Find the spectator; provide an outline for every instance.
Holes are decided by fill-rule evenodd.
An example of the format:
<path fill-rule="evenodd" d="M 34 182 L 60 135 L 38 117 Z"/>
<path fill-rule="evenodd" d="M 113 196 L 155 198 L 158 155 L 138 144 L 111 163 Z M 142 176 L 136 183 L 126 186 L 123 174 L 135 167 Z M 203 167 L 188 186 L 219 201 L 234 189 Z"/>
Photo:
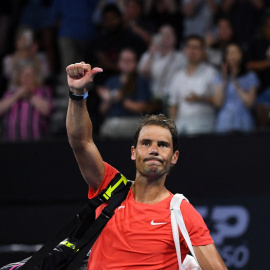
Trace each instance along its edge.
<path fill-rule="evenodd" d="M 122 14 L 119 9 L 116 5 L 111 3 L 106 5 L 103 10 L 102 15 L 104 24 L 104 28 L 97 36 L 95 42 L 95 48 L 97 48 L 95 52 L 96 61 L 98 66 L 104 69 L 104 71 L 102 74 L 98 74 L 96 78 L 96 82 L 102 83 L 108 78 L 113 75 L 117 74 L 118 70 L 117 62 L 119 55 L 119 53 L 123 48 L 128 47 L 133 48 L 140 56 L 147 48 L 146 43 L 137 35 L 128 29 L 124 27 Z"/>
<path fill-rule="evenodd" d="M 248 69 L 252 70 L 256 72 L 261 82 L 261 86 L 258 93 L 260 93 L 267 89 L 270 85 L 270 75 L 269 77 L 270 71 L 270 13 L 266 13 L 264 17 L 260 34 L 260 36 L 252 41 L 249 47 L 247 56 L 248 60 L 247 65 Z"/>
<path fill-rule="evenodd" d="M 95 30 L 92 21 L 91 17 L 94 10 L 97 4 L 97 0 L 86 1 L 86 0 L 55 0 L 52 9 L 53 15 L 58 24 L 58 42 L 60 55 L 61 65 L 61 70 L 63 73 L 60 79 L 66 80 L 66 76 L 65 71 L 66 67 L 71 63 L 79 62 L 86 58 L 86 53 L 89 48 L 90 42 L 95 36 Z"/>
<path fill-rule="evenodd" d="M 49 67 L 48 61 L 46 55 L 43 53 L 38 52 L 38 45 L 35 39 L 34 33 L 32 29 L 27 27 L 20 27 L 16 35 L 15 48 L 16 48 L 14 53 L 9 55 L 5 56 L 3 60 L 3 72 L 6 78 L 13 82 L 14 69 L 16 70 L 22 66 L 29 63 L 34 64 L 38 69 L 43 79 L 47 78 L 50 72 Z"/>
<path fill-rule="evenodd" d="M 141 0 L 126 0 L 125 3 L 123 16 L 124 24 L 129 30 L 140 37 L 147 45 L 150 43 L 151 37 L 151 33 L 153 33 L 155 29 L 153 24 L 149 21 L 143 16 L 143 1 Z"/>
<path fill-rule="evenodd" d="M 159 30 L 161 26 L 166 25 L 171 25 L 174 29 L 176 32 L 177 37 L 178 41 L 182 40 L 183 22 L 183 15 L 181 14 L 179 4 L 177 0 L 147 0 L 149 1 L 145 1 L 144 11 L 146 18 L 147 18 L 154 23 L 157 27 Z"/>
<path fill-rule="evenodd" d="M 223 75 L 218 77 L 217 82 L 217 88 L 215 100 L 216 104 L 220 109 L 217 116 L 216 129 L 218 132 L 239 131 L 252 131 L 255 127 L 251 109 L 254 103 L 259 82 L 255 73 L 246 70 L 246 68 L 243 51 L 239 45 L 232 43 L 226 49 L 223 70 Z"/>
<path fill-rule="evenodd" d="M 166 106 L 166 101 L 168 94 L 167 92 L 168 86 L 174 74 L 183 67 L 186 63 L 185 56 L 181 53 L 176 51 L 175 47 L 176 43 L 176 37 L 175 32 L 172 26 L 168 25 L 164 25 L 159 29 L 159 33 L 153 39 L 148 51 L 143 54 L 140 60 L 138 68 L 140 73 L 144 75 L 150 79 L 151 83 L 151 89 L 153 97 L 155 101 L 153 105 L 153 111 L 148 113 L 150 113 L 158 111 L 162 111 L 164 113 L 168 114 Z M 162 107 L 156 105 L 161 105 L 159 101 L 164 102 Z"/>
<path fill-rule="evenodd" d="M 46 54 L 48 58 L 49 65 L 51 70 L 56 71 L 57 60 L 55 51 L 56 47 L 54 42 L 55 38 L 55 25 L 52 12 L 52 4 L 53 0 L 29 0 L 25 1 L 20 20 L 20 25 L 26 25 L 30 27 L 34 30 L 37 36 L 38 42 L 41 48 Z"/>
<path fill-rule="evenodd" d="M 120 137 L 131 138 L 133 135 L 138 123 L 140 115 L 146 111 L 147 105 L 150 99 L 150 91 L 147 80 L 137 74 L 136 70 L 137 66 L 137 59 L 135 51 L 131 49 L 124 49 L 120 54 L 118 64 L 120 74 L 111 78 L 106 82 L 105 87 L 99 87 L 98 92 L 103 101 L 100 106 L 101 113 L 105 115 L 105 120 L 101 128 L 101 135 L 106 137 L 115 138 Z"/>
<path fill-rule="evenodd" d="M 227 18 L 223 17 L 218 20 L 217 27 L 213 29 L 213 31 L 208 33 L 205 38 L 207 47 L 207 59 L 209 63 L 213 65 L 220 70 L 222 65 L 223 60 L 222 57 L 223 57 L 226 46 L 234 40 L 234 32 L 231 23 Z"/>
<path fill-rule="evenodd" d="M 184 49 L 187 59 L 187 66 L 174 75 L 169 91 L 170 117 L 175 121 L 180 134 L 190 134 L 211 132 L 214 130 L 215 118 L 215 110 L 212 98 L 214 94 L 214 79 L 217 75 L 216 70 L 210 65 L 203 62 L 205 54 L 205 46 L 204 41 L 199 35 L 192 35 L 187 38 Z"/>
<path fill-rule="evenodd" d="M 108 4 L 112 3 L 116 4 L 121 12 L 125 11 L 124 10 L 125 0 L 98 0 L 98 2 L 95 10 L 92 16 L 92 20 L 94 24 L 97 28 L 100 28 L 102 25 L 102 11 L 104 7 Z"/>
<path fill-rule="evenodd" d="M 214 16 L 218 11 L 219 4 L 221 0 L 182 0 L 182 7 L 184 18 L 184 38 L 192 34 L 196 34 L 202 36 L 206 34 L 212 26 Z"/>
<path fill-rule="evenodd" d="M 223 0 L 221 5 L 221 9 L 224 16 L 228 17 L 232 23 L 234 31 L 238 41 L 245 50 L 257 31 L 262 13 L 265 7 L 264 0 Z"/>
<path fill-rule="evenodd" d="M 256 101 L 255 107 L 256 117 L 257 123 L 259 127 L 264 127 L 269 124 L 270 116 L 270 75 L 269 77 L 270 71 L 270 14 L 268 11 L 263 18 L 260 36 L 252 41 L 249 47 L 248 54 L 248 60 L 247 67 L 251 70 L 256 72 L 260 80 L 261 84 L 258 93 L 258 97 Z"/>
<path fill-rule="evenodd" d="M 15 73 L 13 87 L 5 93 L 0 103 L 0 116 L 3 116 L 3 125 L 4 139 L 9 140 L 38 140 L 48 135 L 49 131 L 49 120 L 53 107 L 52 94 L 49 88 L 41 84 L 40 74 L 35 66 L 31 64 L 25 64 L 27 65 L 18 67 Z"/>

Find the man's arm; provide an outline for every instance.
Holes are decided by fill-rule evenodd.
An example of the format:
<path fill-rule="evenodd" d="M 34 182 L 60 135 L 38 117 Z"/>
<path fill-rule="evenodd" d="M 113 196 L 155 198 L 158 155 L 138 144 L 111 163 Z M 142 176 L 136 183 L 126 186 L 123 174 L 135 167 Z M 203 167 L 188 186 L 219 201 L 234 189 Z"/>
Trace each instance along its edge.
<path fill-rule="evenodd" d="M 197 259 L 202 269 L 203 270 L 226 270 L 227 268 L 224 263 L 217 250 L 214 244 L 208 244 L 210 245 L 200 246 L 193 246 Z"/>
<path fill-rule="evenodd" d="M 87 109 L 86 100 L 77 101 L 70 99 L 68 107 L 66 122 L 67 131 L 69 142 L 73 150 L 81 172 L 85 180 L 92 189 L 96 191 L 101 183 L 104 176 L 105 166 L 101 156 L 96 146 L 93 141 L 92 132 L 92 124 Z M 86 87 L 92 82 L 94 73 L 102 72 L 102 69 L 98 68 L 91 69 L 90 65 L 83 62 L 71 65 L 66 68 L 68 84 L 70 89 L 74 94 L 81 95 L 86 92 Z"/>

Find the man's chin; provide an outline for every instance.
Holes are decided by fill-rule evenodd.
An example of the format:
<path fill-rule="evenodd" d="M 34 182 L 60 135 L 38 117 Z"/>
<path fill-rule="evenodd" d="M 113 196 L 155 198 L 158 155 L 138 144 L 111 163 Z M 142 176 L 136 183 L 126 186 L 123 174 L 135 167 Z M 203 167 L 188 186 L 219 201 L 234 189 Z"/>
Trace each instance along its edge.
<path fill-rule="evenodd" d="M 156 176 L 157 176 L 157 177 L 162 175 L 163 174 L 161 170 L 156 167 L 152 168 L 154 167 L 151 168 L 146 170 L 145 173 L 147 176 L 152 176 L 150 177 Z"/>

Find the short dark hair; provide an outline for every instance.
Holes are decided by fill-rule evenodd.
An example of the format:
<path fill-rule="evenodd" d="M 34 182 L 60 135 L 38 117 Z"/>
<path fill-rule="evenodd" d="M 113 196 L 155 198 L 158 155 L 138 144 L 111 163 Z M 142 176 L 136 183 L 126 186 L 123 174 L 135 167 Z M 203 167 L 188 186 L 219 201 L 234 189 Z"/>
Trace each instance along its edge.
<path fill-rule="evenodd" d="M 173 146 L 173 150 L 174 152 L 178 150 L 179 144 L 179 139 L 177 129 L 174 121 L 163 114 L 160 114 L 156 115 L 147 115 L 143 117 L 135 133 L 134 137 L 133 146 L 136 148 L 138 140 L 139 135 L 142 128 L 145 126 L 151 125 L 160 126 L 164 128 L 166 128 L 170 131 L 172 138 Z"/>
<path fill-rule="evenodd" d="M 185 38 L 185 39 L 184 45 L 186 46 L 189 41 L 192 40 L 196 40 L 201 43 L 201 47 L 204 48 L 205 46 L 205 39 L 201 36 L 197 34 L 192 34 L 190 35 Z"/>
<path fill-rule="evenodd" d="M 116 4 L 112 3 L 109 3 L 105 5 L 102 10 L 102 17 L 103 17 L 109 13 L 113 13 L 117 15 L 119 17 L 123 16 L 122 15 L 122 14 L 119 8 Z"/>

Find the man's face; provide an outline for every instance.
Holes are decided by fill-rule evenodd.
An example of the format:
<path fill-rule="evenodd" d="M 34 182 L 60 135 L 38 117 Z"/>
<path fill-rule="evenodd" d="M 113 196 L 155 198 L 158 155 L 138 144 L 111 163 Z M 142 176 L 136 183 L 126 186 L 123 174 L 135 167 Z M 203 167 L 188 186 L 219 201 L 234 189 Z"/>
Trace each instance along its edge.
<path fill-rule="evenodd" d="M 185 53 L 189 62 L 192 63 L 196 63 L 196 64 L 200 63 L 203 59 L 204 55 L 204 49 L 200 41 L 196 39 L 190 39 L 187 43 L 185 47 Z"/>
<path fill-rule="evenodd" d="M 104 25 L 109 31 L 113 31 L 118 28 L 118 27 L 121 23 L 122 22 L 121 17 L 117 14 L 113 12 L 107 12 L 109 13 L 105 14 L 104 19 Z"/>
<path fill-rule="evenodd" d="M 169 129 L 160 126 L 148 125 L 142 128 L 139 134 L 138 140 L 136 148 L 132 147 L 132 151 L 131 158 L 136 161 L 136 169 L 139 174 L 144 176 L 156 178 L 168 173 L 172 165 L 175 165 L 177 161 L 179 155 L 178 151 L 173 152 L 173 146 L 172 137 Z"/>

